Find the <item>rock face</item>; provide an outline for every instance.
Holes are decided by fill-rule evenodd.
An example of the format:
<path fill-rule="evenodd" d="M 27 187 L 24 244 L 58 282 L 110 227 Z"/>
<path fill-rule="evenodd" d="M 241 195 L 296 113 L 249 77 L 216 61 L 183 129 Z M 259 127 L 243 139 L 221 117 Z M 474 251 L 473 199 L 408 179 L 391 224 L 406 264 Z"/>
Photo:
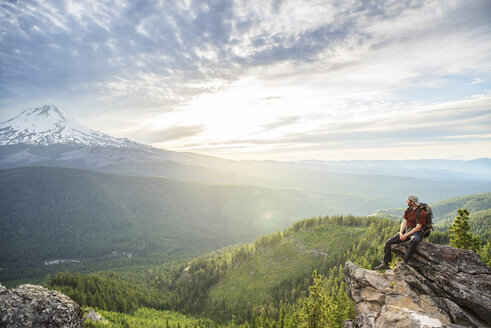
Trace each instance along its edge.
<path fill-rule="evenodd" d="M 72 300 L 67 296 L 59 292 L 46 289 L 40 286 L 26 284 L 10 290 L 0 285 L 0 327 L 30 327 L 34 328 L 47 327 L 55 327 L 74 328 L 83 327 L 82 313 L 80 307 Z"/>
<path fill-rule="evenodd" d="M 92 322 L 99 322 L 104 321 L 104 320 L 99 313 L 95 312 L 94 310 L 89 308 L 87 311 L 87 313 L 83 316 L 84 320 L 84 323 L 87 319 L 88 320 Z"/>
<path fill-rule="evenodd" d="M 394 270 L 388 270 L 384 273 L 360 268 L 352 263 L 347 261 L 344 270 L 345 279 L 347 283 L 349 296 L 355 302 L 356 314 L 355 327 L 491 327 L 491 268 L 481 262 L 478 255 L 471 251 L 464 250 L 422 242 L 408 264 L 398 263 Z M 394 253 L 401 258 L 408 246 L 406 243 L 393 246 Z"/>

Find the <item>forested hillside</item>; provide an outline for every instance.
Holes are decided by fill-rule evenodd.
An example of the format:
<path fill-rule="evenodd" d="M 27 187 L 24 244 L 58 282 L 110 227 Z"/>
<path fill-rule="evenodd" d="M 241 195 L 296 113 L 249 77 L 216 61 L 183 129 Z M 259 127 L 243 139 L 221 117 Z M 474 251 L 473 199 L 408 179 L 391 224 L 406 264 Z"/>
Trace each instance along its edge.
<path fill-rule="evenodd" d="M 81 266 L 89 270 L 95 269 L 86 266 L 89 261 L 107 262 L 111 265 L 122 265 L 114 259 L 123 259 L 125 266 L 134 263 L 141 264 L 141 259 L 150 257 L 159 261 L 190 257 L 228 245 L 251 241 L 260 236 L 286 227 L 303 215 L 310 215 L 326 212 L 314 205 L 311 199 L 295 191 L 269 189 L 244 185 L 240 186 L 211 185 L 156 178 L 113 175 L 74 169 L 39 167 L 0 170 L 0 281 L 43 275 L 51 270 L 55 271 L 56 260 L 72 261 L 71 266 Z"/>
<path fill-rule="evenodd" d="M 189 261 L 181 261 L 152 268 L 136 273 L 100 273 L 86 274 L 60 273 L 47 279 L 48 287 L 61 290 L 83 305 L 93 306 L 105 310 L 130 314 L 138 308 L 151 308 L 161 310 L 171 310 L 206 318 L 224 324 L 232 323 L 245 324 L 255 327 L 265 327 L 281 321 L 285 327 L 298 327 L 304 301 L 308 298 L 309 287 L 312 283 L 312 272 L 315 270 L 324 277 L 323 285 L 332 307 L 332 315 L 339 324 L 350 315 L 351 306 L 345 293 L 342 267 L 347 259 L 367 268 L 371 268 L 380 261 L 383 242 L 398 229 L 398 224 L 392 221 L 374 218 L 332 217 L 308 219 L 297 222 L 287 230 L 262 237 L 254 243 L 222 250 Z"/>

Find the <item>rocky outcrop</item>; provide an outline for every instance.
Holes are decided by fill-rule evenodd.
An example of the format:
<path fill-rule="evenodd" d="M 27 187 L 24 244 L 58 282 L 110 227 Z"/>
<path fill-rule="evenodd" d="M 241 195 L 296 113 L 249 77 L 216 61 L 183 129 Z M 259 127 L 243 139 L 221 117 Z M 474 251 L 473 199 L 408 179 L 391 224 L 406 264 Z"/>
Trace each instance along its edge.
<path fill-rule="evenodd" d="M 31 327 L 35 328 L 42 327 L 55 327 L 74 328 L 83 327 L 82 313 L 79 305 L 61 292 L 49 290 L 40 286 L 25 284 L 27 285 L 21 285 L 14 289 L 8 290 L 4 287 L 0 285 L 0 327 Z"/>
<path fill-rule="evenodd" d="M 344 271 L 350 297 L 355 303 L 356 313 L 355 327 L 491 327 L 491 268 L 481 262 L 478 255 L 471 251 L 464 250 L 422 242 L 408 263 L 399 262 L 395 268 L 382 273 L 377 271 L 362 269 L 350 262 L 346 263 Z M 407 243 L 393 246 L 393 250 L 396 255 L 402 257 L 408 247 Z"/>
<path fill-rule="evenodd" d="M 94 309 L 89 308 L 85 310 L 87 311 L 86 312 L 83 317 L 84 321 L 84 322 L 88 320 L 92 322 L 104 322 L 104 318 L 98 313 L 93 310 Z"/>

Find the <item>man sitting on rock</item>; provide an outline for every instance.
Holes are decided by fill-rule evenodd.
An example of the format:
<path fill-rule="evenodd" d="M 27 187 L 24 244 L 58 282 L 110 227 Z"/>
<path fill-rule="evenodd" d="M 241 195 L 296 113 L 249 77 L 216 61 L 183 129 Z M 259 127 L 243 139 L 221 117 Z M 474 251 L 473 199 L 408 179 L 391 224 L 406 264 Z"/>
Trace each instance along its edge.
<path fill-rule="evenodd" d="M 407 202 L 408 207 L 404 213 L 400 229 L 400 232 L 389 239 L 385 243 L 383 262 L 374 269 L 379 270 L 385 270 L 390 268 L 389 265 L 392 259 L 391 245 L 401 243 L 410 240 L 410 246 L 406 252 L 403 259 L 405 263 L 410 259 L 422 237 L 421 228 L 426 224 L 426 213 L 424 209 L 419 209 L 419 205 L 418 197 L 414 195 L 408 195 Z M 419 216 L 418 213 L 418 208 L 419 210 Z"/>

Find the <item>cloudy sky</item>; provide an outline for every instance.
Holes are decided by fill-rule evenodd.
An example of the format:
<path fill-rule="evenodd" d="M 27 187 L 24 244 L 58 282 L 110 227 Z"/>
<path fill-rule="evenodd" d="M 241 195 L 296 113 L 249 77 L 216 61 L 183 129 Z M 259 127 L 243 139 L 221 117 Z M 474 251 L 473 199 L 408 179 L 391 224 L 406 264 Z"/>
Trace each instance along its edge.
<path fill-rule="evenodd" d="M 367 159 L 446 158 L 470 159 L 491 156 L 491 0 L 400 1 L 283 0 L 151 1 L 3 0 L 0 4 L 0 122 L 10 118 L 22 110 L 52 103 L 91 129 L 176 151 L 188 151 L 234 159 L 265 159 L 288 160 L 310 159 L 337 160 Z"/>

